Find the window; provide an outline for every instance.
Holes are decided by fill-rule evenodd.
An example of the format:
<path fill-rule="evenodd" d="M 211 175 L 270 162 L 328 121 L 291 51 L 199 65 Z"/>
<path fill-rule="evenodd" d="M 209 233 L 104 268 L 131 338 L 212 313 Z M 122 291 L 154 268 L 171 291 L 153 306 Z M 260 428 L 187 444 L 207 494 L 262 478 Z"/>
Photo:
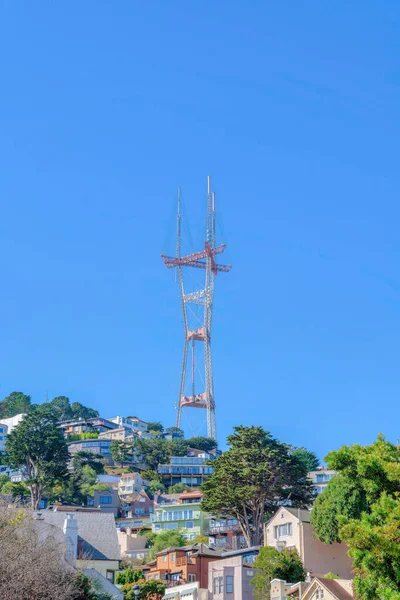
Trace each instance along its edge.
<path fill-rule="evenodd" d="M 196 581 L 196 575 L 191 573 L 189 573 L 188 576 L 188 582 L 191 583 Z"/>
<path fill-rule="evenodd" d="M 292 534 L 292 524 L 290 523 L 285 523 L 285 524 L 274 526 L 274 536 L 276 539 L 280 537 L 289 536 L 293 535 Z"/>
<path fill-rule="evenodd" d="M 115 572 L 110 570 L 107 570 L 106 573 L 106 577 L 110 582 L 114 583 Z"/>
<path fill-rule="evenodd" d="M 171 556 L 171 562 L 175 562 L 175 553 L 172 553 Z"/>
<path fill-rule="evenodd" d="M 223 576 L 215 576 L 214 574 L 213 583 L 213 593 L 216 594 L 222 594 L 223 592 Z"/>
<path fill-rule="evenodd" d="M 234 591 L 234 577 L 232 576 L 226 576 L 226 593 L 233 593 Z"/>
<path fill-rule="evenodd" d="M 324 591 L 323 589 L 319 587 L 316 591 L 312 598 L 316 600 L 324 600 Z"/>
<path fill-rule="evenodd" d="M 177 573 L 175 574 L 171 574 L 171 580 L 174 581 L 180 581 L 181 577 L 181 574 Z"/>
<path fill-rule="evenodd" d="M 145 511 L 144 508 L 135 508 L 134 513 L 137 515 L 144 515 Z"/>
<path fill-rule="evenodd" d="M 154 575 L 154 580 L 155 580 L 159 579 L 159 575 L 157 574 Z"/>
<path fill-rule="evenodd" d="M 176 523 L 167 523 L 164 525 L 164 529 L 176 529 L 178 528 L 178 524 Z"/>
<path fill-rule="evenodd" d="M 160 531 L 162 527 L 160 524 L 155 524 L 154 527 L 155 531 Z"/>
<path fill-rule="evenodd" d="M 185 524 L 185 526 L 187 529 L 195 527 L 194 526 L 194 522 L 192 521 L 187 521 Z"/>
<path fill-rule="evenodd" d="M 194 540 L 196 538 L 196 534 L 192 533 L 194 534 L 190 534 L 189 536 L 189 540 Z"/>
<path fill-rule="evenodd" d="M 112 497 L 110 496 L 100 496 L 100 504 L 111 504 L 112 502 Z"/>
<path fill-rule="evenodd" d="M 163 562 L 167 562 L 167 555 L 163 555 Z"/>

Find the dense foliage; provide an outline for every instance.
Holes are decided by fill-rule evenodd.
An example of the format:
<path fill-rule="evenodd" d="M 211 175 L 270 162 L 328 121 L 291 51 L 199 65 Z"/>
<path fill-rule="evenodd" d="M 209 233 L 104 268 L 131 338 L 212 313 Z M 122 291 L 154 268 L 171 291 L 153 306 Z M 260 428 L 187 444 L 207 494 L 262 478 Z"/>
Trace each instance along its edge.
<path fill-rule="evenodd" d="M 273 547 L 267 546 L 260 549 L 260 552 L 254 564 L 254 568 L 257 572 L 251 581 L 253 588 L 253 594 L 257 600 L 270 600 L 270 583 L 272 579 L 276 578 L 291 582 L 305 581 L 306 575 L 302 562 L 296 550 L 292 550 L 286 548 L 280 551 Z"/>
<path fill-rule="evenodd" d="M 365 600 L 400 600 L 400 448 L 386 441 L 383 436 L 379 436 L 376 442 L 369 446 L 352 445 L 343 447 L 327 455 L 326 460 L 329 467 L 336 470 L 338 474 L 329 483 L 326 489 L 317 500 L 311 515 L 312 524 L 320 539 L 327 541 L 344 541 L 349 547 L 349 553 L 354 562 L 355 580 L 355 590 L 358 598 Z"/>
<path fill-rule="evenodd" d="M 111 457 L 115 463 L 121 466 L 125 463 L 131 462 L 133 457 L 133 447 L 132 443 L 128 443 L 121 440 L 112 440 L 110 448 Z"/>
<path fill-rule="evenodd" d="M 213 461 L 214 473 L 202 487 L 204 497 L 202 505 L 203 509 L 211 514 L 237 518 L 248 546 L 258 545 L 262 543 L 264 516 L 271 513 L 283 502 L 289 502 L 294 506 L 305 509 L 312 503 L 313 497 L 312 485 L 307 476 L 307 468 L 303 461 L 297 459 L 290 446 L 275 439 L 260 426 L 246 427 L 240 426 L 234 428 L 234 433 L 228 437 L 229 450 Z"/>
<path fill-rule="evenodd" d="M 170 440 L 166 440 L 161 438 L 147 439 L 137 438 L 134 443 L 134 448 L 148 465 L 150 469 L 155 471 L 159 464 L 168 464 L 172 456 L 186 456 L 187 449 L 191 448 L 208 451 L 215 449 L 216 445 L 215 440 L 203 437 L 196 437 L 187 439 L 177 438 Z"/>
<path fill-rule="evenodd" d="M 159 552 L 169 547 L 180 547 L 186 545 L 186 540 L 183 536 L 180 530 L 167 530 L 163 531 L 152 538 L 153 544 L 150 551 L 150 555 L 152 558 Z"/>
<path fill-rule="evenodd" d="M 5 461 L 11 468 L 22 471 L 31 494 L 32 508 L 37 511 L 41 499 L 44 492 L 48 491 L 57 480 L 66 476 L 67 471 L 68 453 L 67 446 L 61 431 L 57 425 L 57 420 L 52 409 L 48 405 L 44 404 L 29 412 L 17 426 L 6 437 L 6 454 Z"/>
<path fill-rule="evenodd" d="M 97 417 L 99 415 L 98 411 L 84 406 L 78 402 L 70 404 L 70 400 L 64 396 L 58 396 L 46 404 L 53 408 L 58 419 L 62 420 Z M 31 404 L 31 397 L 21 392 L 13 392 L 0 402 L 0 419 L 10 418 L 18 414 L 27 413 L 34 409 L 39 405 Z"/>
<path fill-rule="evenodd" d="M 30 396 L 25 394 L 21 392 L 13 392 L 1 401 L 0 402 L 0 419 L 10 418 L 18 414 L 24 413 L 28 412 L 31 408 L 31 400 Z"/>

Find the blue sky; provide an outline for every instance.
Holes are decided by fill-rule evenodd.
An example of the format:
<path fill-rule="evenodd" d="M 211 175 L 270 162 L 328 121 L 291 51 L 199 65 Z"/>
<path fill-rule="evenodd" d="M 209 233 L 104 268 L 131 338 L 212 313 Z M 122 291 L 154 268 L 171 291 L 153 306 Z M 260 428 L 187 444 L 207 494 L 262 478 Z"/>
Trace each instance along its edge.
<path fill-rule="evenodd" d="M 158 258 L 169 235 L 177 184 L 181 185 L 188 212 L 198 225 L 208 174 L 212 175 L 225 235 L 233 270 L 217 279 L 213 344 L 218 436 L 221 444 L 235 424 L 260 424 L 284 441 L 313 448 L 320 456 L 344 443 L 370 443 L 381 430 L 394 442 L 400 435 L 398 422 L 400 313 L 398 144 L 400 137 L 400 8 L 396 2 L 378 1 L 297 2 L 243 1 L 140 1 L 0 2 L 0 251 L 1 255 L 0 330 L 0 398 L 17 389 L 29 393 L 36 402 L 62 394 L 96 408 L 105 416 L 133 413 L 145 419 L 174 424 L 174 404 L 179 384 L 182 338 L 177 286 Z"/>

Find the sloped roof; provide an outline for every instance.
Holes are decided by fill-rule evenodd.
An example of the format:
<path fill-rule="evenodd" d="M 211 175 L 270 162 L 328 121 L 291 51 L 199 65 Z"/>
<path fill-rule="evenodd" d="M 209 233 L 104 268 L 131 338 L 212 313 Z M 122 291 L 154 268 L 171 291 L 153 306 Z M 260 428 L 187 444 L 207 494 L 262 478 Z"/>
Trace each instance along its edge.
<path fill-rule="evenodd" d="M 98 512 L 77 512 L 73 514 L 78 524 L 78 540 L 82 540 L 82 551 L 85 558 L 96 560 L 121 560 L 121 554 L 116 529 L 114 517 L 112 513 Z M 66 513 L 64 512 L 46 510 L 41 512 L 41 519 L 35 522 L 39 523 L 43 521 L 48 524 L 57 527 L 62 530 L 66 517 Z"/>
<path fill-rule="evenodd" d="M 348 580 L 337 580 L 321 577 L 315 577 L 303 596 L 301 598 L 307 599 L 311 598 L 315 590 L 320 586 L 330 592 L 334 596 L 335 600 L 353 600 L 354 597 L 352 593 L 348 591 L 345 586 L 351 582 Z"/>
<path fill-rule="evenodd" d="M 293 515 L 298 518 L 300 517 L 300 521 L 309 523 L 310 521 L 310 512 L 309 510 L 293 508 L 291 507 L 282 507 L 280 508 L 284 508 Z"/>

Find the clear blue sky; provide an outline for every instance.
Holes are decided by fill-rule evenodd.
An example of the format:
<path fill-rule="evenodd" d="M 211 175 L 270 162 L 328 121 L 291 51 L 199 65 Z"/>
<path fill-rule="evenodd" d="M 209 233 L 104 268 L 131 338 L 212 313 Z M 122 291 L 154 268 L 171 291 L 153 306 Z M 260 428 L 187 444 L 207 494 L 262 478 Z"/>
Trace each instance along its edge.
<path fill-rule="evenodd" d="M 381 430 L 393 441 L 400 437 L 399 406 L 400 275 L 399 271 L 400 7 L 396 1 L 310 2 L 137 0 L 48 2 L 3 0 L 0 4 L 0 246 L 1 258 L 0 329 L 0 397 L 16 389 L 32 395 L 33 402 L 62 394 L 96 408 L 105 416 L 127 413 L 173 425 L 181 357 L 182 335 L 177 286 L 158 258 L 167 235 L 177 184 L 181 184 L 188 211 L 204 199 L 207 173 L 212 175 L 234 269 L 217 280 L 213 345 L 218 431 L 221 444 L 235 424 L 261 424 L 282 440 L 314 449 L 320 456 L 344 443 L 370 443 Z"/>

